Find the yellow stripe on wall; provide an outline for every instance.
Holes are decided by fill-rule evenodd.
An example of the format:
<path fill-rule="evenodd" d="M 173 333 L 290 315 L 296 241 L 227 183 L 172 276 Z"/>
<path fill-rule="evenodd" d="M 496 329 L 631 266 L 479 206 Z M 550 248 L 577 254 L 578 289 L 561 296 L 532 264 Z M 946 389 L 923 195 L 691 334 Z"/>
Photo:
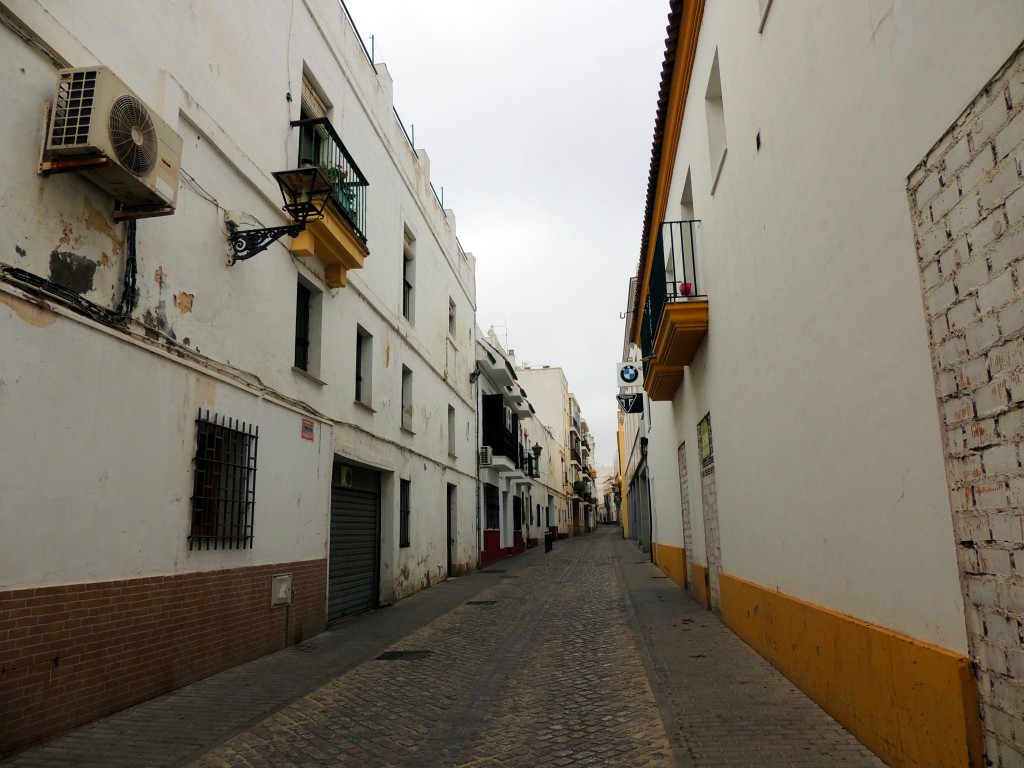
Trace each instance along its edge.
<path fill-rule="evenodd" d="M 680 588 L 686 588 L 686 557 L 683 548 L 652 542 L 654 561 Z"/>
<path fill-rule="evenodd" d="M 691 568 L 693 581 L 689 586 L 691 593 L 698 602 L 706 609 L 710 609 L 710 596 L 708 586 L 708 574 L 707 567 L 701 564 L 693 563 Z"/>
<path fill-rule="evenodd" d="M 723 573 L 720 577 L 723 622 L 888 764 L 901 768 L 958 768 L 982 765 L 982 742 L 976 682 L 966 657 L 860 621 Z"/>

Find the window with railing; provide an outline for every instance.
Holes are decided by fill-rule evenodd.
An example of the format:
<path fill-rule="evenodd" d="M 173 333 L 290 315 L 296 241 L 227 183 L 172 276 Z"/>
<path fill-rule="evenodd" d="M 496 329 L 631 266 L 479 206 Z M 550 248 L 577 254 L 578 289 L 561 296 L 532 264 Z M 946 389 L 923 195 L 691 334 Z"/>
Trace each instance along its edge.
<path fill-rule="evenodd" d="M 663 222 L 658 232 L 641 329 L 641 349 L 645 359 L 653 355 L 653 343 L 665 304 L 706 298 L 698 283 L 696 267 L 696 235 L 700 221 L 671 221 Z"/>
<path fill-rule="evenodd" d="M 367 194 L 368 182 L 347 150 L 327 117 L 305 117 L 290 123 L 300 131 L 298 166 L 313 165 L 319 167 L 333 186 L 331 201 L 332 207 L 347 220 L 364 244 L 366 239 Z"/>
<path fill-rule="evenodd" d="M 495 456 L 505 456 L 514 462 L 519 463 L 518 418 L 505 407 L 502 395 L 482 395 L 482 444 L 490 446 Z"/>

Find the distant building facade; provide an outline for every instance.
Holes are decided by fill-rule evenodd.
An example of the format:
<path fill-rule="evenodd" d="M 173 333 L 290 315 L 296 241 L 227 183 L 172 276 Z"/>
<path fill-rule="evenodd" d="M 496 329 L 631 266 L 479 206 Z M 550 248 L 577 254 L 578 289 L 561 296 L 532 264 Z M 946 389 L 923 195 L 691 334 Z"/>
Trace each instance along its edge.
<path fill-rule="evenodd" d="M 566 506 L 560 510 L 553 525 L 559 537 L 578 535 L 594 528 L 596 495 L 590 463 L 595 446 L 575 397 L 569 390 L 567 379 L 561 368 L 548 366 L 517 367 L 517 375 L 531 394 L 531 400 L 542 423 L 548 426 L 559 450 L 560 468 L 556 465 L 551 468 L 560 475 Z"/>

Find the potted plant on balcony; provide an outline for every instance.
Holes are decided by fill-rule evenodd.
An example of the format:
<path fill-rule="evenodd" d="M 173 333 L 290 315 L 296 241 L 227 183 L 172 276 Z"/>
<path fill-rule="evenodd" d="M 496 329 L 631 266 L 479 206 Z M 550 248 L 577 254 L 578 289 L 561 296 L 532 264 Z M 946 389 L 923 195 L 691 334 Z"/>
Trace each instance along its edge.
<path fill-rule="evenodd" d="M 321 161 L 320 167 L 334 189 L 334 195 L 347 214 L 354 214 L 355 204 L 355 192 L 353 188 L 354 184 L 347 181 L 348 170 L 340 164 L 329 164 Z"/>
<path fill-rule="evenodd" d="M 573 490 L 576 495 L 581 496 L 585 493 L 586 489 L 586 483 L 582 480 L 577 480 L 573 482 Z"/>

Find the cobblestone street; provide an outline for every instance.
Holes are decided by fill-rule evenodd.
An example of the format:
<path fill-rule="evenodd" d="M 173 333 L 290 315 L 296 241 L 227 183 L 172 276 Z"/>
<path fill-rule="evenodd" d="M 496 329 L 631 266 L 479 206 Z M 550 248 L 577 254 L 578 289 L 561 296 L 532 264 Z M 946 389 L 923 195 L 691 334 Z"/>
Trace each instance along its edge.
<path fill-rule="evenodd" d="M 613 528 L 556 544 L 552 554 L 535 550 L 484 572 L 440 585 L 391 608 L 357 617 L 302 645 L 224 674 L 231 684 L 211 679 L 93 724 L 3 763 L 5 767 L 112 766 L 272 767 L 327 766 L 814 766 L 880 766 L 877 759 L 670 581 Z M 255 691 L 256 704 L 246 709 L 245 700 Z"/>

